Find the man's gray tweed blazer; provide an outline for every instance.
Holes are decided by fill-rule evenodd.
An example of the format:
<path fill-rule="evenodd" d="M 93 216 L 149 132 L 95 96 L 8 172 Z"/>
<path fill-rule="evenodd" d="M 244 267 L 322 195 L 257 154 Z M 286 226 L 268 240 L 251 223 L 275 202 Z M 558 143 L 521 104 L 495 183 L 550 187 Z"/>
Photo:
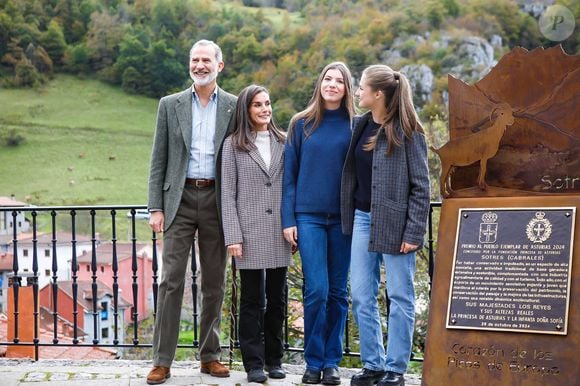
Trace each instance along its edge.
<path fill-rule="evenodd" d="M 165 217 L 165 232 L 171 226 L 178 210 L 184 189 L 192 138 L 192 87 L 183 91 L 162 98 L 159 103 L 154 141 L 152 152 L 149 180 L 148 209 L 163 209 Z M 221 151 L 224 138 L 233 130 L 233 118 L 237 97 L 224 91 L 218 87 L 217 92 L 217 111 L 214 141 L 216 169 L 216 201 L 219 216 L 220 199 L 219 191 L 221 164 Z"/>

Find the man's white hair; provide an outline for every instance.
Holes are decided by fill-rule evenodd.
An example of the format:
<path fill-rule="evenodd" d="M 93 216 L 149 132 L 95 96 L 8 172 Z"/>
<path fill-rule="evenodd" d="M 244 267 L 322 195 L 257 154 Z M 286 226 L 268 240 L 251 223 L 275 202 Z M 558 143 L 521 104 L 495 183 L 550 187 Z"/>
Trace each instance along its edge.
<path fill-rule="evenodd" d="M 195 48 L 199 46 L 210 46 L 214 49 L 217 62 L 222 62 L 223 60 L 222 51 L 220 47 L 214 42 L 209 40 L 203 39 L 194 43 L 190 50 L 190 61 L 191 59 L 192 53 Z"/>

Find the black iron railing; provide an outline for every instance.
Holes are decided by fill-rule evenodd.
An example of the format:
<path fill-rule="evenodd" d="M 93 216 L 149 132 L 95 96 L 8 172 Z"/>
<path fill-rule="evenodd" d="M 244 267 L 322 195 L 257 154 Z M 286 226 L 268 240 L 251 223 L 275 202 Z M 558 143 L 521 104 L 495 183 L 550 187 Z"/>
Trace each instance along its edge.
<path fill-rule="evenodd" d="M 152 347 L 151 342 L 144 342 L 139 338 L 140 324 L 143 315 L 139 315 L 140 291 L 150 291 L 139 287 L 139 278 L 145 275 L 151 276 L 150 287 L 152 294 L 152 314 L 155 315 L 160 274 L 160 265 L 158 250 L 160 242 L 147 226 L 145 205 L 116 205 L 109 206 L 0 207 L 0 253 L 11 254 L 11 267 L 0 273 L 5 279 L 4 288 L 0 288 L 2 294 L 12 291 L 12 313 L 6 316 L 13 319 L 12 330 L 8 332 L 12 339 L 0 340 L 0 346 L 34 346 L 35 360 L 39 360 L 39 347 L 48 346 L 108 347 L 119 348 Z M 98 303 L 99 295 L 99 262 L 98 255 L 100 243 L 109 243 L 111 251 L 111 278 L 113 325 L 113 338 L 111 343 L 104 342 L 99 337 L 100 314 L 102 310 Z M 52 340 L 42 340 L 39 331 L 40 277 L 39 236 L 50 235 L 50 295 L 50 304 L 42 306 L 49 308 L 52 319 Z M 90 284 L 92 331 L 92 339 L 85 340 L 78 334 L 87 326 L 80 326 L 79 301 L 83 294 L 79 294 L 79 244 L 82 240 L 90 254 Z M 66 270 L 70 273 L 70 280 L 66 280 L 72 294 L 72 310 L 71 314 L 72 338 L 69 343 L 59 340 L 58 323 L 64 318 L 59 311 L 59 288 L 65 280 L 60 277 L 63 261 L 67 264 Z M 239 348 L 237 329 L 238 311 L 238 291 L 235 265 L 233 261 L 229 270 L 229 317 L 224 318 L 224 323 L 230 323 L 222 331 L 229 331 L 228 343 L 222 346 L 230 349 L 230 361 L 233 351 Z M 31 287 L 33 300 L 32 316 L 34 327 L 32 339 L 23 340 L 19 331 L 19 318 L 24 315 L 18 300 L 23 286 L 23 279 L 26 279 L 26 286 Z M 198 298 L 196 245 L 192 249 L 191 269 L 192 315 L 193 340 L 191 344 L 180 344 L 177 348 L 198 348 Z M 438 201 L 430 204 L 427 240 L 424 252 L 428 259 L 429 290 L 432 282 L 434 262 L 435 239 L 434 234 L 439 217 L 434 212 L 442 206 Z M 132 337 L 119 338 L 120 331 L 125 331 L 127 327 L 121 323 L 122 309 L 120 276 L 131 275 L 131 304 L 130 321 Z M 131 245 L 131 272 L 120 272 L 118 254 L 122 229 L 126 227 L 127 243 Z M 145 240 L 151 247 L 151 272 L 145 272 L 138 262 L 137 240 Z M 287 351 L 300 352 L 304 348 L 291 345 L 291 328 L 287 308 L 284 329 L 284 346 Z M 22 250 L 19 245 L 24 239 L 32 252 L 31 270 L 21 268 Z M 350 316 L 346 322 L 344 355 L 360 355 L 351 349 Z M 65 245 L 70 249 L 70 255 L 61 258 L 58 247 Z M 30 230 L 25 233 L 20 232 L 23 217 Z M 67 240 L 59 240 L 58 236 L 60 231 L 67 231 Z M 0 302 L 7 302 L 7 296 L 0 297 Z M 415 355 L 412 360 L 423 360 Z M 3 306 L 6 314 L 7 303 Z"/>

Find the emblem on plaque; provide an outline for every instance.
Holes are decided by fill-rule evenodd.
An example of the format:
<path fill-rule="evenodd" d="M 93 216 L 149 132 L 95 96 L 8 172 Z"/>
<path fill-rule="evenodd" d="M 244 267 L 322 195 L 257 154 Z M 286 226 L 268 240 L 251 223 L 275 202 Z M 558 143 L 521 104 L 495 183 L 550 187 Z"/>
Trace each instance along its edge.
<path fill-rule="evenodd" d="M 487 212 L 482 215 L 481 219 L 484 222 L 480 223 L 479 240 L 480 243 L 492 243 L 496 242 L 497 238 L 497 234 L 498 226 L 497 222 L 498 216 L 495 212 Z"/>
<path fill-rule="evenodd" d="M 526 228 L 526 234 L 529 240 L 535 243 L 542 243 L 546 241 L 550 236 L 552 232 L 552 225 L 550 221 L 545 217 L 545 212 L 535 212 L 535 218 L 530 220 Z"/>

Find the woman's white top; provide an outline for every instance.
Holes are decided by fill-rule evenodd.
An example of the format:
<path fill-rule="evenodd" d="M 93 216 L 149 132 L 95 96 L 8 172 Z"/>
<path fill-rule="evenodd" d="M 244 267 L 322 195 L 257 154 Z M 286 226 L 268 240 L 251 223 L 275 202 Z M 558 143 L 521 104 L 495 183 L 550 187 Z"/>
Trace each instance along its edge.
<path fill-rule="evenodd" d="M 262 158 L 265 163 L 267 168 L 269 169 L 271 161 L 271 143 L 270 134 L 268 130 L 264 131 L 257 131 L 256 134 L 255 144 Z"/>

